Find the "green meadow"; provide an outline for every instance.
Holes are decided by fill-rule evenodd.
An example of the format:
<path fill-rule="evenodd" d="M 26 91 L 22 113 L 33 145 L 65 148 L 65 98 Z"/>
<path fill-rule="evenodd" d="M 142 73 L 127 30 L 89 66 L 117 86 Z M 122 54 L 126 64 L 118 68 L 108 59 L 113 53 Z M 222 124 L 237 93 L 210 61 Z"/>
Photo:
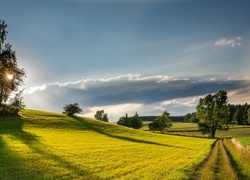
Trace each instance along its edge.
<path fill-rule="evenodd" d="M 181 135 L 188 136 L 203 137 L 207 137 L 207 135 L 202 135 L 201 132 L 199 132 L 197 123 L 183 123 L 179 122 L 175 123 L 174 121 L 172 128 L 166 133 L 171 134 Z M 216 133 L 216 137 L 219 138 L 226 138 L 230 137 L 239 138 L 245 138 L 247 142 L 248 137 L 250 137 L 250 126 L 248 125 L 231 125 L 228 131 L 217 131 Z M 148 130 L 145 126 L 144 129 L 144 130 Z"/>
<path fill-rule="evenodd" d="M 69 117 L 62 114 L 38 111 L 34 110 L 22 110 L 19 117 L 0 117 L 0 180 L 17 179 L 19 180 L 26 179 L 98 179 L 189 179 L 196 175 L 196 170 L 199 165 L 209 154 L 215 139 L 179 136 L 153 133 L 128 128 L 83 117 Z"/>

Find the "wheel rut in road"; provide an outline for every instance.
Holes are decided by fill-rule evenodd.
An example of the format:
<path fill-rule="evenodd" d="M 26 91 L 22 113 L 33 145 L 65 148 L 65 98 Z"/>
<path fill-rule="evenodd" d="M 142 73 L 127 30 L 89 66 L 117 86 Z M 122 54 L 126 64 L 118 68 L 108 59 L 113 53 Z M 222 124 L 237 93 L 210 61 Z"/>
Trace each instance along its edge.
<path fill-rule="evenodd" d="M 209 156 L 205 162 L 201 166 L 201 168 L 196 179 L 213 180 L 224 180 L 224 179 L 228 180 L 232 180 L 239 179 L 237 175 L 236 171 L 232 164 L 233 160 L 232 160 L 230 155 L 229 154 L 226 150 L 222 139 L 218 139 L 220 140 L 217 140 Z"/>

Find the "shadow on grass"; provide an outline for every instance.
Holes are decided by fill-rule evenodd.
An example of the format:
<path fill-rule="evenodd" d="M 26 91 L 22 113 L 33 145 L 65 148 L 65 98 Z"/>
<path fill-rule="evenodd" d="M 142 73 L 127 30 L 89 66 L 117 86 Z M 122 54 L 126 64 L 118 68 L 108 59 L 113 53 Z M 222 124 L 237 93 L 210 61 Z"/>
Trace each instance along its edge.
<path fill-rule="evenodd" d="M 52 151 L 47 148 L 45 144 L 44 144 L 39 141 L 39 137 L 34 134 L 27 132 L 23 130 L 23 126 L 25 121 L 22 117 L 0 117 L 0 179 L 35 179 L 39 178 L 42 179 L 46 178 L 52 179 L 56 178 L 67 179 L 72 179 L 71 176 L 77 177 L 77 178 L 81 177 L 83 178 L 87 177 L 90 179 L 101 179 L 101 178 L 92 174 L 87 170 L 83 169 L 88 167 L 80 167 L 66 160 L 62 157 L 53 153 Z M 29 157 L 25 157 L 21 155 L 15 149 L 11 148 L 8 139 L 3 138 L 6 136 L 18 140 L 33 151 L 29 154 L 37 157 Z M 57 169 L 56 165 L 64 169 L 65 171 L 59 172 L 53 171 L 53 166 Z M 39 163 L 44 163 L 36 159 L 40 157 L 47 162 L 44 166 Z M 65 174 L 66 170 L 70 172 Z"/>
<path fill-rule="evenodd" d="M 154 142 L 145 140 L 137 139 L 129 137 L 122 136 L 111 134 L 113 133 L 107 133 L 104 129 L 99 126 L 97 126 L 93 123 L 89 123 L 85 121 L 81 120 L 83 119 L 79 117 L 74 116 L 76 117 L 71 117 L 82 124 L 89 129 L 101 134 L 105 135 L 109 137 L 121 140 L 137 143 L 141 143 L 153 145 L 163 146 L 168 147 L 172 147 L 177 148 L 188 149 L 183 147 L 170 145 Z"/>

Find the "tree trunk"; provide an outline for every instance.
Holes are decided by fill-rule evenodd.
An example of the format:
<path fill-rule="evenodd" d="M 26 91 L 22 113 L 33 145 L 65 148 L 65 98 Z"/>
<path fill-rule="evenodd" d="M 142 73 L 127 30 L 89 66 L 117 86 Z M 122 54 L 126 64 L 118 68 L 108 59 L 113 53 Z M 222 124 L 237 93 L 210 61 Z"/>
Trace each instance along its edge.
<path fill-rule="evenodd" d="M 213 139 L 215 136 L 216 129 L 212 129 L 210 133 L 210 135 Z"/>

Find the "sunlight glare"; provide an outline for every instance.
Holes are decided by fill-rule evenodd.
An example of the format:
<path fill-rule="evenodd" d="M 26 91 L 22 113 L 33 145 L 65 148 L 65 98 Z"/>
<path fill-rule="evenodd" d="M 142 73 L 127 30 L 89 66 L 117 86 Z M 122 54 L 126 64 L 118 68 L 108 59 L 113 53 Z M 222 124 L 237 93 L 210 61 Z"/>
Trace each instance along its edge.
<path fill-rule="evenodd" d="M 7 78 L 8 80 L 12 80 L 13 79 L 13 75 L 11 74 L 7 74 Z"/>

